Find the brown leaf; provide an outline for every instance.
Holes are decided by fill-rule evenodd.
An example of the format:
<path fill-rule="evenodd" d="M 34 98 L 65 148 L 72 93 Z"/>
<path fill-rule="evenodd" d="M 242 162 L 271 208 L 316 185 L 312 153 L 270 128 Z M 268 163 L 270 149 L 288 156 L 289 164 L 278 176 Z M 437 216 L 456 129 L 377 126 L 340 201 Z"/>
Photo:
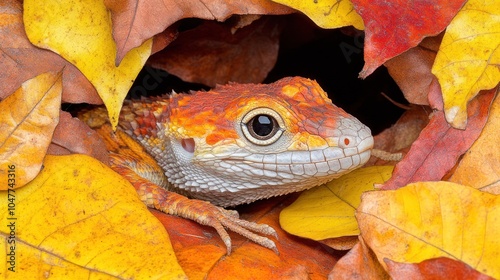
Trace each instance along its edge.
<path fill-rule="evenodd" d="M 444 257 L 440 257 L 423 261 L 417 264 L 403 263 L 396 262 L 389 259 L 384 260 L 387 265 L 389 274 L 394 279 L 445 279 L 464 280 L 468 279 L 485 280 L 494 279 L 475 270 L 468 265 L 460 261 Z"/>
<path fill-rule="evenodd" d="M 212 20 L 223 21 L 233 14 L 238 14 L 242 15 L 251 14 L 275 15 L 292 13 L 294 10 L 285 6 L 264 0 L 256 0 L 246 1 L 242 0 L 228 1 L 204 1 L 194 0 L 182 1 L 166 0 L 144 1 L 131 0 L 121 1 L 112 1 L 106 0 L 105 4 L 111 12 L 113 23 L 113 36 L 116 42 L 118 50 L 116 60 L 118 65 L 128 51 L 140 45 L 146 40 L 161 32 L 178 20 L 185 18 L 196 18 Z"/>
<path fill-rule="evenodd" d="M 328 279 L 345 279 L 351 280 L 362 279 L 381 280 L 390 279 L 389 275 L 385 271 L 378 261 L 378 259 L 368 246 L 363 241 L 360 237 L 360 242 L 357 243 L 344 257 L 339 260 L 329 275 Z"/>
<path fill-rule="evenodd" d="M 179 262 L 190 279 L 218 279 L 223 275 L 229 275 L 235 279 L 289 279 L 293 276 L 303 280 L 306 275 L 313 279 L 324 279 L 339 257 L 338 254 L 317 242 L 292 236 L 281 230 L 278 221 L 279 213 L 283 207 L 291 203 L 298 195 L 294 195 L 261 201 L 240 207 L 238 209 L 243 219 L 268 224 L 276 229 L 279 237 L 275 242 L 281 255 L 277 255 L 272 251 L 254 243 L 243 237 L 236 234 L 230 233 L 233 244 L 233 250 L 230 256 L 225 255 L 226 249 L 220 238 L 214 230 L 196 223 L 168 215 L 152 210 L 153 214 L 164 224 L 168 232 Z"/>
<path fill-rule="evenodd" d="M 62 102 L 77 103 L 103 104 L 94 88 L 82 74 L 78 69 L 55 53 L 35 47 L 31 44 L 26 36 L 24 29 L 22 11 L 22 1 L 10 0 L 0 1 L 0 36 L 0 51 L 3 55 L 0 56 L 0 65 L 2 65 L 2 70 L 0 74 L 0 99 L 3 99 L 19 87 L 24 81 L 43 73 L 53 71 L 60 71 L 64 68 L 62 77 L 64 90 L 62 98 Z"/>
<path fill-rule="evenodd" d="M 259 83 L 263 81 L 269 72 L 274 66 L 277 59 L 282 22 L 272 18 L 263 18 L 249 25 L 232 32 L 233 26 L 225 23 L 206 22 L 195 28 L 182 33 L 168 47 L 152 56 L 149 61 L 153 67 L 162 69 L 181 78 L 185 81 L 204 84 L 213 87 L 217 84 L 225 84 L 229 81 L 244 83 Z"/>
<path fill-rule="evenodd" d="M 412 145 L 409 152 L 402 161 L 397 164 L 390 180 L 383 184 L 382 189 L 396 189 L 412 182 L 440 180 L 456 163 L 459 157 L 470 148 L 481 132 L 486 122 L 490 105 L 494 95 L 494 91 L 488 91 L 474 99 L 470 104 L 468 111 L 470 120 L 465 130 L 461 130 L 453 128 L 446 122 L 443 111 L 438 111 L 434 113 L 429 123 L 421 133 L 419 137 Z"/>
<path fill-rule="evenodd" d="M 393 126 L 383 131 L 374 137 L 374 148 L 377 149 L 393 153 L 397 153 L 401 152 L 406 153 L 411 145 L 418 137 L 421 132 L 429 122 L 429 114 L 432 110 L 425 106 L 412 106 L 410 110 L 406 111 Z M 378 165 L 397 164 L 394 161 L 388 162 L 372 156 L 367 164 L 370 165 Z"/>
<path fill-rule="evenodd" d="M 427 96 L 431 82 L 436 77 L 430 72 L 440 43 L 441 36 L 425 38 L 421 43 L 421 44 L 391 59 L 384 63 L 390 74 L 403 92 L 406 99 L 412 104 L 427 105 L 429 104 Z"/>
<path fill-rule="evenodd" d="M 85 154 L 93 157 L 106 164 L 109 164 L 109 157 L 104 142 L 95 131 L 90 128 L 77 118 L 72 118 L 70 114 L 66 112 L 61 112 L 60 119 L 53 136 L 51 145 L 46 153 L 55 155 L 74 154 Z"/>
<path fill-rule="evenodd" d="M 61 73 L 52 73 L 48 72 L 40 75 L 23 83 L 19 89 L 0 102 L 0 148 L 0 177 L 3 182 L 8 182 L 7 178 L 11 178 L 11 171 L 15 173 L 12 185 L 0 184 L 0 190 L 12 189 L 23 186 L 35 178 L 39 172 L 53 133 L 58 122 L 62 88 Z"/>

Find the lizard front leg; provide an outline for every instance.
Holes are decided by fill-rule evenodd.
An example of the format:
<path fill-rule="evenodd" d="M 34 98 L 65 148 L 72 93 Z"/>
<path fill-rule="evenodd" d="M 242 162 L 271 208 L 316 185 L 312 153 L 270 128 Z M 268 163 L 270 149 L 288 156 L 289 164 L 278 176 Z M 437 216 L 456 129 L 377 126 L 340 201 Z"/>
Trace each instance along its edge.
<path fill-rule="evenodd" d="M 134 146 L 136 142 L 127 135 L 121 131 L 116 131 L 120 145 L 120 149 L 110 149 L 115 151 L 110 156 L 110 164 L 112 169 L 126 178 L 135 188 L 141 200 L 149 207 L 173 215 L 196 221 L 200 224 L 209 226 L 215 229 L 227 247 L 227 254 L 231 254 L 231 239 L 226 229 L 230 230 L 239 234 L 260 245 L 279 253 L 275 244 L 271 239 L 258 234 L 270 235 L 277 237 L 276 231 L 271 227 L 264 224 L 260 224 L 240 219 L 237 211 L 225 209 L 214 205 L 206 201 L 194 199 L 190 199 L 185 196 L 166 189 L 158 185 L 168 184 L 162 170 L 148 154 L 144 152 L 140 145 Z M 101 135 L 104 133 L 108 134 L 105 139 L 109 138 L 110 128 L 99 131 Z M 116 137 L 113 143 L 118 143 Z M 159 184 L 153 183 L 152 181 L 158 182 Z"/>

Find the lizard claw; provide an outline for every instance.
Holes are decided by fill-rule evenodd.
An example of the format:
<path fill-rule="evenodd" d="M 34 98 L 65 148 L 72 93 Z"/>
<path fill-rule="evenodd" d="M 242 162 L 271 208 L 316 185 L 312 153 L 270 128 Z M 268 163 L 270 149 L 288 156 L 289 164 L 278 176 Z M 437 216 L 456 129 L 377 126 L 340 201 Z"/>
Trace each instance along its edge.
<path fill-rule="evenodd" d="M 134 184 L 141 199 L 148 207 L 156 209 L 166 213 L 196 221 L 200 224 L 209 226 L 215 229 L 223 241 L 227 248 L 227 255 L 231 253 L 232 246 L 231 239 L 226 229 L 233 231 L 264 247 L 268 248 L 279 254 L 278 250 L 274 242 L 270 239 L 258 234 L 270 235 L 277 238 L 277 232 L 270 226 L 240 219 L 237 211 L 225 209 L 202 200 L 190 199 L 180 194 L 166 190 L 146 180 L 142 180 L 139 184 Z"/>
<path fill-rule="evenodd" d="M 206 201 L 195 200 L 191 200 L 192 203 L 200 203 L 205 204 L 199 206 L 204 208 L 204 215 L 200 215 L 196 220 L 198 223 L 212 227 L 216 230 L 226 246 L 228 256 L 231 252 L 231 240 L 226 230 L 226 228 L 241 235 L 254 242 L 264 247 L 271 249 L 277 254 L 279 254 L 278 250 L 274 242 L 268 238 L 257 234 L 258 233 L 267 235 L 271 235 L 277 238 L 277 233 L 273 228 L 265 224 L 257 224 L 257 223 L 240 219 L 237 211 L 231 210 L 227 210 L 221 207 L 216 206 Z"/>

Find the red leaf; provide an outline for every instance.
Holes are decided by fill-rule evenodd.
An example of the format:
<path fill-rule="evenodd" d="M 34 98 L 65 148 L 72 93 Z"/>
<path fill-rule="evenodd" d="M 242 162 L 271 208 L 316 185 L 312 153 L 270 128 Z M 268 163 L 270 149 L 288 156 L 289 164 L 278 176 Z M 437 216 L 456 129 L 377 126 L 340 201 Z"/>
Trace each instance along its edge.
<path fill-rule="evenodd" d="M 412 145 L 408 153 L 403 160 L 396 165 L 392 177 L 380 188 L 386 190 L 399 188 L 413 182 L 439 180 L 453 167 L 460 156 L 470 148 L 481 132 L 487 120 L 490 105 L 494 96 L 494 90 L 490 90 L 472 100 L 468 109 L 469 121 L 465 130 L 461 130 L 453 128 L 446 122 L 443 111 L 438 111 L 434 113 L 432 118 L 429 123 L 421 133 L 419 137 Z M 438 102 L 430 102 L 435 104 Z"/>
<path fill-rule="evenodd" d="M 401 263 L 386 259 L 384 260 L 387 265 L 389 273 L 393 279 L 449 279 L 458 280 L 465 279 L 488 280 L 492 278 L 477 271 L 463 262 L 443 257 L 439 258 L 436 258 L 423 261 L 417 264 Z"/>
<path fill-rule="evenodd" d="M 465 2 L 464 0 L 451 1 L 441 0 L 418 0 L 414 1 L 398 0 L 389 1 L 385 0 L 353 0 L 354 7 L 364 20 L 366 31 L 365 46 L 364 51 L 365 65 L 359 76 L 364 78 L 371 74 L 375 69 L 391 58 L 396 56 L 417 45 L 424 37 L 436 35 L 443 31 Z"/>

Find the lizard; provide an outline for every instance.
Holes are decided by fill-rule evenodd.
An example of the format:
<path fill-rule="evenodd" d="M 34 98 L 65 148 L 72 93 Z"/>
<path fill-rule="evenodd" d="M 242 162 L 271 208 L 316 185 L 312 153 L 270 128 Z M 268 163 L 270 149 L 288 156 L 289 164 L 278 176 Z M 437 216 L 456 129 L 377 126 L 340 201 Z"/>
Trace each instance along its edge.
<path fill-rule="evenodd" d="M 276 245 L 271 239 L 262 235 L 276 235 L 275 230 L 270 226 L 240 219 L 236 211 L 223 208 L 312 188 L 332 180 L 361 166 L 368 161 L 374 143 L 370 129 L 354 117 L 334 105 L 316 81 L 300 77 L 287 77 L 270 84 L 236 84 L 220 85 L 209 91 L 199 91 L 186 94 L 173 93 L 169 95 L 125 102 L 121 112 L 118 132 L 112 133 L 110 126 L 92 125 L 102 127 L 98 131 L 106 140 L 109 150 L 113 152 L 110 156 L 111 167 L 133 184 L 140 198 L 148 207 L 189 219 L 215 228 L 225 244 L 228 256 L 231 252 L 231 240 L 226 229 L 233 231 L 263 246 L 278 252 Z M 87 123 L 93 118 L 87 114 Z"/>

